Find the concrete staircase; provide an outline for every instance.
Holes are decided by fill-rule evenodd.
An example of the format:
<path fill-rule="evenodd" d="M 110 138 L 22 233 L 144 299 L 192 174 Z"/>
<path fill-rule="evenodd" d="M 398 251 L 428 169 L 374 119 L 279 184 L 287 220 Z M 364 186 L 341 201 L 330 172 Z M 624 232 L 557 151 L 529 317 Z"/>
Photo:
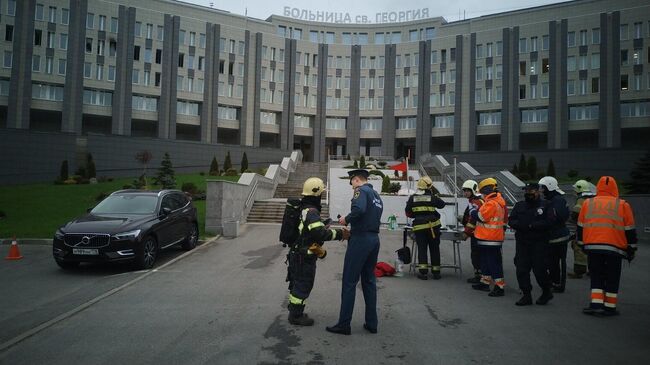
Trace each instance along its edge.
<path fill-rule="evenodd" d="M 255 201 L 246 221 L 252 223 L 281 223 L 286 204 L 287 198 L 300 198 L 304 181 L 310 177 L 318 177 L 327 183 L 327 163 L 302 162 L 297 167 L 296 171 L 290 175 L 286 184 L 278 185 L 273 199 Z M 329 216 L 329 208 L 323 201 L 321 215 L 324 219 Z"/>

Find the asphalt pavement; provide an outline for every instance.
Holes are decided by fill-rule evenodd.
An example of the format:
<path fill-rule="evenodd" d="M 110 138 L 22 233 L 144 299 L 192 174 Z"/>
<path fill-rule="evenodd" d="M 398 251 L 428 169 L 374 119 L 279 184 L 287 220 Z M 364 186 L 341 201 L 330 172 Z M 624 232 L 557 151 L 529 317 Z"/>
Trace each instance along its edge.
<path fill-rule="evenodd" d="M 328 257 L 318 262 L 316 285 L 307 303 L 307 313 L 317 321 L 314 327 L 300 328 L 289 325 L 287 319 L 285 248 L 277 243 L 279 225 L 246 225 L 237 239 L 218 239 L 207 243 L 188 253 L 179 250 L 167 253 L 153 271 L 133 272 L 121 265 L 93 265 L 71 272 L 60 270 L 52 259 L 49 245 L 22 245 L 23 261 L 0 261 L 0 364 L 116 364 L 450 364 L 482 363 L 517 364 L 645 364 L 650 357 L 650 277 L 650 245 L 642 244 L 633 263 L 624 265 L 619 301 L 620 316 L 613 318 L 594 318 L 580 313 L 589 296 L 589 279 L 569 280 L 566 293 L 557 294 L 548 306 L 515 307 L 514 303 L 519 297 L 513 266 L 514 242 L 507 242 L 504 249 L 506 297 L 488 298 L 487 293 L 474 291 L 465 281 L 470 272 L 468 243 L 462 246 L 463 275 L 444 269 L 442 281 L 421 281 L 411 275 L 378 279 L 379 333 L 374 335 L 363 330 L 363 297 L 358 289 L 351 336 L 334 335 L 325 331 L 325 326 L 336 323 L 340 302 L 341 275 L 346 243 L 327 243 Z M 382 231 L 380 260 L 393 262 L 395 250 L 401 245 L 401 232 Z M 443 264 L 452 260 L 451 243 L 442 243 Z M 541 294 L 536 287 L 533 296 Z"/>

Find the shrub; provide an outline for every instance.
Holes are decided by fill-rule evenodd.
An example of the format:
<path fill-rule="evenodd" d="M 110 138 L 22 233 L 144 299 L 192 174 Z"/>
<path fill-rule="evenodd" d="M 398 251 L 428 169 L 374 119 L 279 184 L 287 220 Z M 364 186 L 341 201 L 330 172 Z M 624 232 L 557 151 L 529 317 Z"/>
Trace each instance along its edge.
<path fill-rule="evenodd" d="M 194 183 L 190 182 L 187 182 L 182 184 L 181 190 L 184 192 L 191 193 L 189 194 L 193 195 L 198 192 L 198 188 L 197 187 Z"/>
<path fill-rule="evenodd" d="M 552 159 L 550 159 L 548 164 L 547 169 L 546 175 L 549 176 L 553 176 L 553 178 L 556 174 L 555 167 Z"/>
<path fill-rule="evenodd" d="M 373 170 L 375 169 L 369 171 L 370 176 L 371 175 L 374 175 L 382 177 L 382 180 L 385 176 L 385 174 L 379 170 Z"/>
<path fill-rule="evenodd" d="M 384 176 L 382 180 L 382 193 L 388 193 L 390 189 L 391 182 L 389 177 L 388 176 Z"/>
<path fill-rule="evenodd" d="M 378 161 L 377 164 L 379 167 L 383 169 L 384 168 L 387 166 L 387 162 L 385 161 Z"/>
<path fill-rule="evenodd" d="M 64 181 L 63 182 L 64 185 L 72 185 L 77 184 L 77 180 L 73 179 L 74 178 L 70 178 Z"/>
<path fill-rule="evenodd" d="M 97 181 L 101 183 L 107 182 L 113 180 L 105 176 L 99 176 L 101 177 L 97 178 Z"/>
<path fill-rule="evenodd" d="M 574 179 L 578 177 L 579 173 L 577 170 L 573 169 L 569 170 L 568 169 L 567 175 L 569 178 Z"/>
<path fill-rule="evenodd" d="M 238 176 L 238 171 L 233 168 L 229 168 L 225 173 L 225 176 Z"/>
<path fill-rule="evenodd" d="M 526 170 L 531 178 L 533 178 L 537 177 L 538 172 L 537 167 L 537 162 L 535 156 L 530 156 L 528 159 L 526 166 Z"/>
<path fill-rule="evenodd" d="M 87 155 L 86 164 L 86 173 L 85 177 L 89 179 L 92 178 L 96 178 L 96 167 L 93 159 L 92 154 L 88 153 Z"/>
<path fill-rule="evenodd" d="M 62 178 L 58 178 L 54 181 L 54 185 L 63 185 L 65 180 L 60 179 Z"/>
<path fill-rule="evenodd" d="M 514 175 L 516 176 L 518 173 L 518 168 L 516 162 L 510 172 Z"/>
<path fill-rule="evenodd" d="M 219 174 L 219 165 L 216 159 L 216 156 L 214 156 L 210 166 L 209 175 L 214 176 L 218 176 Z"/>
<path fill-rule="evenodd" d="M 248 160 L 246 152 L 244 152 L 242 156 L 240 171 L 243 173 L 247 171 L 248 169 Z"/>
<path fill-rule="evenodd" d="M 132 185 L 133 188 L 136 189 L 141 189 L 146 188 L 146 179 L 144 174 L 141 175 L 141 176 L 133 180 Z"/>
<path fill-rule="evenodd" d="M 161 162 L 161 166 L 158 170 L 158 174 L 153 182 L 157 185 L 162 185 L 162 189 L 173 189 L 176 185 L 175 175 L 169 153 L 165 153 L 162 161 Z"/>
<path fill-rule="evenodd" d="M 366 161 L 364 155 L 361 155 L 360 157 L 359 164 L 359 168 L 365 168 L 366 166 Z"/>
<path fill-rule="evenodd" d="M 64 160 L 61 165 L 59 179 L 63 181 L 63 180 L 67 180 L 69 177 L 69 170 L 68 161 L 66 160 Z"/>
<path fill-rule="evenodd" d="M 393 194 L 397 194 L 401 188 L 401 184 L 396 182 L 392 182 L 394 183 L 390 183 L 389 189 L 389 193 Z"/>
<path fill-rule="evenodd" d="M 109 196 L 110 195 L 106 192 L 101 192 L 95 197 L 95 201 L 98 202 L 99 202 L 105 199 L 105 198 Z"/>
<path fill-rule="evenodd" d="M 77 176 L 82 177 L 86 176 L 86 167 L 84 166 L 80 166 L 75 172 L 75 174 L 71 177 L 70 178 L 74 179 L 76 175 Z"/>
<path fill-rule="evenodd" d="M 526 159 L 523 153 L 520 155 L 520 159 L 518 167 L 518 172 L 527 172 L 528 170 L 527 171 Z"/>
<path fill-rule="evenodd" d="M 630 180 L 624 182 L 623 186 L 627 189 L 629 194 L 645 194 L 650 193 L 650 149 L 645 155 L 635 162 L 635 167 L 631 170 L 630 175 Z"/>
<path fill-rule="evenodd" d="M 82 179 L 83 179 L 83 175 L 80 175 L 76 174 L 72 176 L 67 180 L 74 180 L 76 184 L 80 184 Z"/>
<path fill-rule="evenodd" d="M 223 167 L 224 171 L 227 171 L 232 168 L 232 164 L 231 160 L 230 153 L 228 150 L 226 157 L 225 158 L 224 165 Z"/>
<path fill-rule="evenodd" d="M 359 165 L 356 159 L 355 159 L 353 164 L 353 168 L 358 169 L 359 167 Z"/>
<path fill-rule="evenodd" d="M 200 172 L 199 173 L 200 176 L 205 176 L 205 172 L 202 171 Z"/>

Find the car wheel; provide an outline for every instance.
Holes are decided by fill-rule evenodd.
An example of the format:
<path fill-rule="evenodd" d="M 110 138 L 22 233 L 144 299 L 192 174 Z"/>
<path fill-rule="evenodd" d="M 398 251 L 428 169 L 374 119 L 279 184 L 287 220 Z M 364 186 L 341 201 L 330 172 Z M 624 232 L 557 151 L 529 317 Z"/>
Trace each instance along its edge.
<path fill-rule="evenodd" d="M 149 269 L 153 267 L 156 260 L 158 251 L 158 247 L 156 239 L 152 236 L 147 236 L 143 241 L 141 249 L 137 257 L 136 263 L 139 269 Z"/>
<path fill-rule="evenodd" d="M 70 270 L 75 269 L 79 266 L 80 262 L 71 261 L 67 261 L 55 260 L 58 266 L 63 269 L 66 270 Z"/>
<path fill-rule="evenodd" d="M 195 248 L 197 244 L 198 240 L 198 227 L 196 223 L 192 223 L 189 230 L 188 234 L 182 244 L 182 248 L 186 250 L 191 250 Z"/>

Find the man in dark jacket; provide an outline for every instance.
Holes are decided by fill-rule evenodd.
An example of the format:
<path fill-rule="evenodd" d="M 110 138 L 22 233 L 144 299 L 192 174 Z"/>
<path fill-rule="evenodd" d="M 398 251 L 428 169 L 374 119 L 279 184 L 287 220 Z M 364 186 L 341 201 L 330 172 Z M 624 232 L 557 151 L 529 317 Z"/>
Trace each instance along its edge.
<path fill-rule="evenodd" d="M 539 180 L 540 188 L 544 195 L 545 199 L 549 201 L 550 207 L 553 211 L 553 223 L 549 230 L 550 235 L 549 238 L 550 247 L 549 254 L 549 273 L 551 278 L 553 291 L 557 293 L 561 293 L 565 291 L 566 277 L 566 259 L 568 244 L 570 237 L 570 233 L 566 223 L 569 218 L 570 212 L 566 200 L 561 196 L 565 194 L 559 187 L 556 179 L 550 176 L 546 176 Z"/>
<path fill-rule="evenodd" d="M 546 260 L 548 256 L 549 242 L 549 235 L 548 230 L 552 223 L 552 212 L 547 201 L 540 199 L 539 186 L 535 183 L 530 183 L 525 186 L 525 200 L 516 203 L 509 217 L 508 224 L 515 230 L 516 246 L 515 264 L 518 283 L 523 295 L 520 300 L 514 303 L 518 306 L 532 305 L 530 273 L 532 267 L 538 285 L 542 288 L 542 294 L 535 302 L 540 305 L 545 305 L 553 296 L 551 292 L 551 285 L 547 270 Z"/>
<path fill-rule="evenodd" d="M 311 177 L 304 182 L 301 203 L 302 212 L 299 227 L 300 235 L 296 243 L 292 245 L 288 256 L 289 270 L 289 321 L 292 325 L 305 326 L 311 326 L 315 321 L 304 313 L 305 301 L 309 296 L 314 284 L 317 258 L 325 258 L 326 252 L 322 247 L 324 241 L 349 239 L 349 231 L 345 229 L 329 229 L 320 217 L 321 207 L 321 196 L 325 189 L 325 185 L 321 179 L 316 177 Z"/>
<path fill-rule="evenodd" d="M 440 271 L 440 213 L 436 211 L 445 207 L 445 202 L 439 198 L 438 193 L 434 186 L 432 180 L 427 176 L 423 176 L 417 183 L 418 192 L 410 196 L 405 207 L 405 213 L 407 217 L 414 218 L 413 225 L 413 230 L 415 234 L 418 248 L 418 279 L 427 280 L 428 276 L 428 268 L 430 267 L 434 279 L 437 280 L 441 278 Z M 427 250 L 430 250 L 431 262 L 431 266 L 428 265 Z"/>

